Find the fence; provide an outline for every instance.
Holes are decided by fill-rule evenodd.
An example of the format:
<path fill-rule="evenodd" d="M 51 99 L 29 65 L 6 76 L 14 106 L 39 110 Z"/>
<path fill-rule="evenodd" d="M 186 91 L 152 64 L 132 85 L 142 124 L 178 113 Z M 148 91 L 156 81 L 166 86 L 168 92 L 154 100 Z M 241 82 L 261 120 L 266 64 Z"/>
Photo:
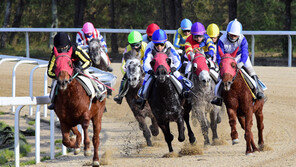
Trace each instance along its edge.
<path fill-rule="evenodd" d="M 47 105 L 50 101 L 47 91 L 47 72 L 44 73 L 44 96 L 37 97 L 33 96 L 33 75 L 36 69 L 41 68 L 47 67 L 48 61 L 41 60 L 21 57 L 12 56 L 4 55 L 0 55 L 0 65 L 5 62 L 16 62 L 13 69 L 12 76 L 12 97 L 0 97 L 0 106 L 12 106 L 12 112 L 15 112 L 15 140 L 14 138 L 15 146 L 15 166 L 18 167 L 20 166 L 19 160 L 20 156 L 19 155 L 20 151 L 19 140 L 19 118 L 20 112 L 24 106 L 28 105 L 30 106 L 29 111 L 29 115 L 32 116 L 33 112 L 31 105 L 37 105 L 35 116 L 35 162 L 38 163 L 40 162 L 40 105 L 44 105 L 44 117 L 48 116 L 47 115 Z M 16 71 L 17 67 L 22 64 L 32 64 L 36 66 L 31 70 L 30 74 L 29 83 L 29 96 L 23 97 L 15 97 L 16 91 Z M 107 83 L 113 87 L 116 81 L 116 77 L 110 73 L 102 71 L 98 69 L 92 67 L 88 70 L 91 74 L 99 78 L 102 82 Z M 54 111 L 51 111 L 50 116 L 50 158 L 53 159 L 55 154 L 54 152 L 55 148 L 54 143 L 54 118 L 55 116 Z M 63 145 L 62 150 L 63 155 L 67 154 L 66 153 L 66 149 Z M 15 106 L 19 107 L 15 110 Z"/>
<path fill-rule="evenodd" d="M 283 35 L 288 36 L 288 62 L 287 66 L 290 67 L 292 66 L 292 42 L 291 35 L 296 35 L 296 31 L 243 31 L 242 33 L 245 35 L 251 35 L 252 39 L 251 44 L 251 60 L 252 64 L 254 64 L 255 52 L 254 50 L 255 46 L 255 35 Z M 27 33 L 38 32 L 77 32 L 81 30 L 80 28 L 0 28 L 0 32 L 24 32 L 26 37 L 26 57 L 28 58 L 30 57 L 29 48 L 29 34 Z M 141 33 L 145 33 L 146 31 L 147 30 L 139 29 L 99 29 L 103 34 L 105 40 L 106 38 L 106 33 L 129 33 L 134 30 L 136 30 L 140 32 Z M 176 30 L 167 30 L 165 31 L 169 34 L 174 34 Z M 225 30 L 220 32 L 225 33 Z"/>

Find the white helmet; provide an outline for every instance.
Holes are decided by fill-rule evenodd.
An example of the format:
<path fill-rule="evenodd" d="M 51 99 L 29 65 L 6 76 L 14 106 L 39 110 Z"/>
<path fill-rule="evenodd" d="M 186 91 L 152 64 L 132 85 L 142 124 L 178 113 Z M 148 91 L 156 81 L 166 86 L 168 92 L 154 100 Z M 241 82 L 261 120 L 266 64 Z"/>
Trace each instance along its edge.
<path fill-rule="evenodd" d="M 227 29 L 227 31 L 226 29 L 227 33 L 234 35 L 238 35 L 238 36 L 242 34 L 242 26 L 240 22 L 236 19 L 232 21 L 228 24 Z"/>

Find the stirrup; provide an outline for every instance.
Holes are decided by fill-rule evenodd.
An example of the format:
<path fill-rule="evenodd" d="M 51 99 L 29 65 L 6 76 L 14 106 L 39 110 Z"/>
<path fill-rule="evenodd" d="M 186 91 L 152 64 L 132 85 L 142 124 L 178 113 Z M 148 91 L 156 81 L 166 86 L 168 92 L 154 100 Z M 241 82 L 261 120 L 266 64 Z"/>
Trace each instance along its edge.
<path fill-rule="evenodd" d="M 122 102 L 123 97 L 122 97 L 118 95 L 116 95 L 113 99 L 117 104 L 121 104 Z"/>
<path fill-rule="evenodd" d="M 47 107 L 49 110 L 54 110 L 54 103 L 50 103 L 52 104 Z"/>
<path fill-rule="evenodd" d="M 218 106 L 222 106 L 223 99 L 221 98 L 217 98 L 213 100 L 212 99 L 211 104 L 213 104 Z"/>
<path fill-rule="evenodd" d="M 257 99 L 263 99 L 264 98 L 264 94 L 262 92 L 258 92 L 256 95 Z"/>

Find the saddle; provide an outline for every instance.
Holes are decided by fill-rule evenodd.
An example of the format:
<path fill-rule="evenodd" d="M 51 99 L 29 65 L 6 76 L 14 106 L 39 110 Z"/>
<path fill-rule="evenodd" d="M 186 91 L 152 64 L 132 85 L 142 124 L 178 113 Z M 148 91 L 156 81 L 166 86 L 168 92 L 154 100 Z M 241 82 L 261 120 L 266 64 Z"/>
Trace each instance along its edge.
<path fill-rule="evenodd" d="M 92 100 L 96 95 L 96 92 L 92 83 L 90 80 L 91 79 L 82 75 L 78 75 L 77 78 L 78 81 L 82 86 L 86 92 L 88 96 L 90 96 Z M 97 83 L 97 86 L 100 91 L 101 94 L 107 91 L 106 87 L 102 84 L 101 83 Z"/>

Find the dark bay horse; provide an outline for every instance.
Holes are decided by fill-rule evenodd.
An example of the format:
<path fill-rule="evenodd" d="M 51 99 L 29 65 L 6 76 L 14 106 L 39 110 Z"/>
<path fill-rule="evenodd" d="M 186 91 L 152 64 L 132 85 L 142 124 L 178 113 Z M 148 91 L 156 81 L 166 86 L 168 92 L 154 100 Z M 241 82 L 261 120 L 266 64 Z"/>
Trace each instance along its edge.
<path fill-rule="evenodd" d="M 134 115 L 136 119 L 139 123 L 140 130 L 142 130 L 148 146 L 152 146 L 151 138 L 151 134 L 156 137 L 159 133 L 157 122 L 154 116 L 148 103 L 149 102 L 146 102 L 145 107 L 141 110 L 139 105 L 136 104 L 136 100 L 138 99 L 137 93 L 141 86 L 142 86 L 144 74 L 141 63 L 139 58 L 136 57 L 137 53 L 132 51 L 128 52 L 124 56 L 126 63 L 126 77 L 128 78 L 128 82 L 129 86 L 127 94 L 125 95 L 126 99 L 126 100 Z M 152 124 L 148 129 L 145 119 L 148 116 L 151 120 Z M 151 133 L 150 132 L 151 129 Z"/>
<path fill-rule="evenodd" d="M 194 85 L 192 91 L 197 96 L 193 96 L 191 101 L 192 105 L 192 118 L 197 118 L 200 124 L 204 138 L 204 144 L 209 145 L 210 143 L 208 135 L 208 129 L 211 128 L 212 132 L 212 140 L 218 139 L 217 128 L 217 124 L 221 122 L 220 112 L 223 108 L 212 104 L 211 105 L 211 101 L 214 97 L 215 82 L 211 77 L 209 73 L 209 68 L 207 64 L 205 56 L 201 53 L 196 53 L 196 54 L 192 62 L 193 66 L 192 70 L 193 70 L 192 74 L 190 78 Z M 208 121 L 207 116 L 208 112 L 210 114 L 210 118 L 211 122 Z"/>
<path fill-rule="evenodd" d="M 154 73 L 154 80 L 152 84 L 150 94 L 148 97 L 148 101 L 150 105 L 151 109 L 153 113 L 156 118 L 158 125 L 161 129 L 164 135 L 169 148 L 169 152 L 173 152 L 172 144 L 171 143 L 174 137 L 171 133 L 169 123 L 173 121 L 173 122 L 177 122 L 179 135 L 178 140 L 182 143 L 185 139 L 184 130 L 185 132 L 184 119 L 187 125 L 190 144 L 195 142 L 195 138 L 190 126 L 189 121 L 189 114 L 190 110 L 185 112 L 184 111 L 179 95 L 174 85 L 170 78 L 171 77 L 175 77 L 170 75 L 171 69 L 170 71 L 170 67 L 171 59 L 167 57 L 168 53 L 164 53 L 158 52 L 160 53 L 156 53 L 151 63 L 151 67 L 153 68 Z"/>
<path fill-rule="evenodd" d="M 105 106 L 106 99 L 101 102 L 95 99 L 92 102 L 84 89 L 81 85 L 75 78 L 73 80 L 73 64 L 71 58 L 71 54 L 68 55 L 64 53 L 57 53 L 55 48 L 56 62 L 56 68 L 55 73 L 57 77 L 57 87 L 58 89 L 56 98 L 54 102 L 55 106 L 54 110 L 60 121 L 61 128 L 63 140 L 62 141 L 66 147 L 75 148 L 75 152 L 80 149 L 80 145 L 82 138 L 80 133 L 77 128 L 77 124 L 81 124 L 84 131 L 84 150 L 85 156 L 89 156 L 91 151 L 90 146 L 90 140 L 88 134 L 88 129 L 90 121 L 91 120 L 93 124 L 93 132 L 94 130 L 93 139 L 94 152 L 93 161 L 93 166 L 99 166 L 99 160 L 98 151 L 100 139 L 99 140 L 99 135 L 101 128 L 101 121 L 103 113 Z M 70 129 L 76 135 L 76 139 L 70 138 Z M 90 103 L 92 103 L 90 110 L 89 107 Z"/>
<path fill-rule="evenodd" d="M 109 58 L 103 50 L 103 46 L 101 46 L 99 39 L 94 38 L 90 40 L 89 45 L 89 55 L 93 63 L 93 66 L 101 70 L 106 71 L 112 72 L 112 69 L 108 66 L 110 65 L 109 62 L 107 62 L 102 58 L 103 56 Z"/>
<path fill-rule="evenodd" d="M 258 143 L 260 147 L 264 147 L 263 134 L 263 127 L 264 129 L 263 120 L 263 114 L 262 112 L 264 103 L 264 99 L 257 100 L 259 99 L 254 100 L 254 96 L 245 81 L 240 70 L 237 67 L 235 59 L 238 49 L 238 47 L 232 54 L 224 54 L 219 46 L 218 50 L 221 57 L 220 68 L 220 75 L 222 78 L 223 89 L 221 94 L 224 100 L 227 109 L 227 113 L 229 118 L 229 123 L 231 127 L 231 137 L 234 145 L 238 140 L 238 134 L 236 130 L 236 119 L 237 117 L 241 126 L 245 131 L 246 149 L 246 155 L 253 154 L 251 153 L 255 151 L 259 151 L 255 144 L 253 137 L 253 134 L 251 130 L 253 123 L 253 114 L 254 112 L 257 120 L 258 138 L 259 138 Z"/>

